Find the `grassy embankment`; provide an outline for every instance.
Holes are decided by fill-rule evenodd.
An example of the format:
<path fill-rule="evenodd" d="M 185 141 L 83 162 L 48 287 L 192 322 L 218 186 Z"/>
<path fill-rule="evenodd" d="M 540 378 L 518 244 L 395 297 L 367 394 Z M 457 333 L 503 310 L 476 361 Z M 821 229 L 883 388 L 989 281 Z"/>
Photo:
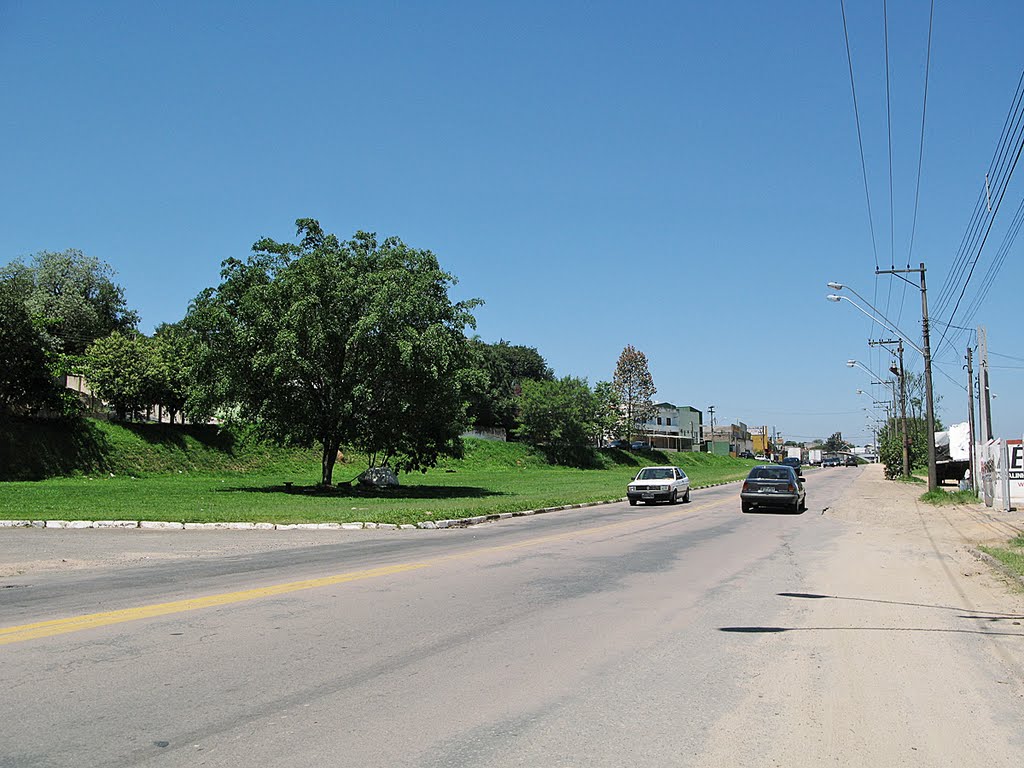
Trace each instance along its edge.
<path fill-rule="evenodd" d="M 601 451 L 596 469 L 579 469 L 549 465 L 541 454 L 521 444 L 467 440 L 465 458 L 445 461 L 425 474 L 401 475 L 401 488 L 371 492 L 346 486 L 324 490 L 315 485 L 320 471 L 318 451 L 281 448 L 212 427 L 170 427 L 166 425 L 121 425 L 89 421 L 77 427 L 53 423 L 20 423 L 0 435 L 0 497 L 0 519 L 138 519 L 192 522 L 241 521 L 289 523 L 366 521 L 392 523 L 412 523 L 432 519 L 457 518 L 619 498 L 638 467 L 648 464 L 677 464 L 685 469 L 695 487 L 742 478 L 755 462 L 693 453 L 655 452 L 642 455 L 615 450 Z M 365 456 L 348 455 L 335 468 L 334 481 L 345 484 L 366 467 Z"/>
<path fill-rule="evenodd" d="M 1001 548 L 984 546 L 978 547 L 984 552 L 1000 561 L 1010 569 L 1020 576 L 1024 578 L 1024 535 L 1019 535 L 1008 542 L 1006 548 Z"/>

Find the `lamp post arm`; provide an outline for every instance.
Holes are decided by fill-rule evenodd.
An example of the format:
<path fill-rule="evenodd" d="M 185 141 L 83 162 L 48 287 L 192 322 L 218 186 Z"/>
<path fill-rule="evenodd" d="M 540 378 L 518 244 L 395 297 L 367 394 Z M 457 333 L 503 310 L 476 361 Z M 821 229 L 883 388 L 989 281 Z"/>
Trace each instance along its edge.
<path fill-rule="evenodd" d="M 924 351 L 913 342 L 907 335 L 892 324 L 881 318 L 867 311 L 854 301 L 845 296 L 837 295 L 837 300 L 844 300 L 859 310 L 862 314 L 879 323 L 902 338 L 913 348 L 924 357 Z"/>

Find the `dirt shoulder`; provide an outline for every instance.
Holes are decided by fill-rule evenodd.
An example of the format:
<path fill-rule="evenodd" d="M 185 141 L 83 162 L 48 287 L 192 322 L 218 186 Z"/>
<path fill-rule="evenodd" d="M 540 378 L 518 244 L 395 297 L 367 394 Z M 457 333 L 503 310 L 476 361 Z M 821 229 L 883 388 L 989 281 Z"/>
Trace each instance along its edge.
<path fill-rule="evenodd" d="M 742 665 L 759 671 L 749 676 L 743 701 L 712 729 L 706 754 L 696 764 L 702 768 L 741 765 L 753 768 L 802 765 L 995 767 L 1021 765 L 1024 758 L 1024 735 L 1018 721 L 1024 698 L 1024 590 L 974 555 L 975 544 L 1005 542 L 1021 527 L 1021 520 L 978 506 L 935 507 L 916 501 L 923 488 L 884 480 L 880 466 L 866 466 L 834 505 L 804 524 L 831 534 L 815 564 L 804 572 L 790 604 L 771 620 L 776 628 L 746 648 Z"/>
<path fill-rule="evenodd" d="M 918 501 L 918 497 L 926 490 L 926 486 L 885 480 L 882 464 L 865 465 L 850 490 L 824 514 L 833 519 L 896 529 L 904 534 L 951 545 L 1001 544 L 1024 531 L 1024 514 L 1017 512 L 1007 513 L 980 505 L 956 505 L 939 507 Z M 821 471 L 842 471 L 840 468 Z"/>

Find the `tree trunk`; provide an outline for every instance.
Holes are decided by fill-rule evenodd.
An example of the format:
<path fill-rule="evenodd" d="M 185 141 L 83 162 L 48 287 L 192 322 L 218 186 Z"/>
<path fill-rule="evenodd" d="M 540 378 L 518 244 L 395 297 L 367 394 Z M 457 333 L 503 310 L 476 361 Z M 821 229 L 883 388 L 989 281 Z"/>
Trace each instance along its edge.
<path fill-rule="evenodd" d="M 323 439 L 322 474 L 321 485 L 328 486 L 332 484 L 333 469 L 336 461 L 340 444 L 340 440 L 336 437 L 332 436 Z"/>

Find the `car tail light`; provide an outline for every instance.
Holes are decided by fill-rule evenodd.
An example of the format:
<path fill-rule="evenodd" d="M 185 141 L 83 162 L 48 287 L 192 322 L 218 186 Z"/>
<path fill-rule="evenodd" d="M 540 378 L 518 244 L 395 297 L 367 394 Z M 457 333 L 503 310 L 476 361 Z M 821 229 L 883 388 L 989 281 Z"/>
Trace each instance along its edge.
<path fill-rule="evenodd" d="M 745 481 L 742 487 L 742 492 L 746 493 L 750 491 L 750 487 L 748 482 Z"/>
<path fill-rule="evenodd" d="M 796 490 L 795 486 L 791 483 L 789 484 L 788 485 L 788 491 L 791 492 L 795 492 Z"/>

